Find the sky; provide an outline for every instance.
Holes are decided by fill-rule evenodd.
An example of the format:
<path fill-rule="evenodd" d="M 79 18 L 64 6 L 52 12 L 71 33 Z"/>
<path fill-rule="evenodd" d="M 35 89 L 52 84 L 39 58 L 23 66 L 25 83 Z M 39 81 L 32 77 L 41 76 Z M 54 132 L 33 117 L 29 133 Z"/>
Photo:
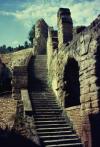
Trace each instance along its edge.
<path fill-rule="evenodd" d="M 57 12 L 59 8 L 60 7 L 69 8 L 71 11 L 71 15 L 73 20 L 74 26 L 85 25 L 87 26 L 88 25 L 100 14 L 100 1 L 98 0 L 0 0 L 0 46 L 4 44 L 8 45 L 6 46 L 11 46 L 15 47 L 20 44 L 23 44 L 28 38 L 28 34 L 32 26 L 38 19 L 43 18 L 45 19 L 49 26 L 54 26 L 56 29 L 57 27 Z"/>

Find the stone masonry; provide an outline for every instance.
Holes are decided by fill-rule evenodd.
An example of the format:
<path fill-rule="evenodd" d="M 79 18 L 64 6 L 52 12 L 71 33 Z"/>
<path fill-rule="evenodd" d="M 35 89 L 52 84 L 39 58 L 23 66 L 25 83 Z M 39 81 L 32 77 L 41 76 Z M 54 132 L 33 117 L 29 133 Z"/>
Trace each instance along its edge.
<path fill-rule="evenodd" d="M 48 28 L 48 26 L 44 27 L 43 32 L 37 24 L 35 27 L 35 38 L 33 41 L 33 54 L 47 54 L 48 79 L 48 83 L 52 88 L 56 96 L 58 102 L 68 116 L 76 132 L 80 137 L 85 147 L 100 147 L 100 142 L 98 136 L 100 136 L 100 128 L 99 124 L 100 118 L 100 62 L 100 15 L 87 27 L 82 26 L 75 29 L 73 29 L 73 23 L 70 10 L 67 8 L 60 8 L 57 14 L 57 21 L 58 31 L 55 31 L 52 26 Z M 16 84 L 14 84 L 13 88 L 16 92 L 15 93 L 25 86 L 27 89 L 27 71 L 26 73 L 26 82 L 22 78 L 20 81 L 23 86 L 17 87 L 18 83 L 16 80 L 18 76 L 14 75 Z M 46 49 L 46 42 L 47 44 L 47 52 Z M 48 35 L 46 34 L 48 30 Z M 42 23 L 37 23 L 40 24 Z"/>
<path fill-rule="evenodd" d="M 33 53 L 36 54 L 45 54 L 46 52 L 46 46 L 48 34 L 48 26 L 44 20 L 45 19 L 40 19 L 36 22 L 35 27 L 35 38 L 33 40 Z"/>
<path fill-rule="evenodd" d="M 59 49 L 61 44 L 62 45 L 64 43 L 68 42 L 72 40 L 72 34 L 73 24 L 70 11 L 67 7 L 67 9 L 65 8 L 60 8 L 57 15 L 57 20 L 58 30 L 59 44 Z"/>
<path fill-rule="evenodd" d="M 73 126 L 76 130 L 76 131 L 80 136 L 85 146 L 87 147 L 95 146 L 95 143 L 93 143 L 93 132 L 96 130 L 91 130 L 94 128 L 91 128 L 92 124 L 90 120 L 91 116 L 94 117 L 97 113 L 99 116 L 100 107 L 100 103 L 99 99 L 100 95 L 99 93 L 100 85 L 99 77 L 100 73 L 100 65 L 99 61 L 100 55 L 100 16 L 99 16 L 87 27 L 81 27 L 79 31 L 80 32 L 75 31 L 77 32 L 73 38 L 72 34 L 73 26 L 72 20 L 70 16 L 70 10 L 68 9 L 64 9 L 60 8 L 58 12 L 58 49 L 56 46 L 56 52 L 54 46 L 52 45 L 53 43 L 52 36 L 48 35 L 47 45 L 48 61 L 48 74 L 49 82 L 52 87 L 54 92 L 56 95 L 58 101 L 67 113 L 69 117 L 72 122 Z M 79 89 L 79 100 L 77 95 L 78 94 L 76 94 L 78 90 L 76 89 Z M 73 100 L 74 98 L 77 102 L 77 105 Z M 50 29 L 48 33 L 49 35 L 50 33 Z M 100 134 L 99 130 L 97 133 Z M 65 106 L 66 104 L 67 102 L 67 106 Z M 76 74 L 77 72 L 77 75 L 73 75 Z M 77 79 L 74 78 L 77 77 Z M 95 119 L 94 122 L 96 121 Z"/>

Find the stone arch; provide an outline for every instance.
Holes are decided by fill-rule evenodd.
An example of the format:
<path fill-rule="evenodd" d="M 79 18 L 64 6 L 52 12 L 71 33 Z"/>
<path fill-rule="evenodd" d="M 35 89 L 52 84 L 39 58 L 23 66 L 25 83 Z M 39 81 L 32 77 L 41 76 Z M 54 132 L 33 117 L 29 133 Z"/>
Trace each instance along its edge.
<path fill-rule="evenodd" d="M 74 57 L 72 57 L 68 58 L 68 59 L 64 69 L 64 74 L 63 78 L 64 86 L 63 91 L 64 89 L 64 106 L 67 107 L 75 106 L 80 104 L 80 89 L 79 74 L 79 67 L 78 63 Z"/>

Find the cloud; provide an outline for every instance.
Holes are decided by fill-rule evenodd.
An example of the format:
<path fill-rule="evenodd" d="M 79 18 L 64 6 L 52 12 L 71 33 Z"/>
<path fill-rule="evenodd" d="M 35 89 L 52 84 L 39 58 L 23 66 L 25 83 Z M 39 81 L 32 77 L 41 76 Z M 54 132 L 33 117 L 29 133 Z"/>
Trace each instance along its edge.
<path fill-rule="evenodd" d="M 44 18 L 47 23 L 51 26 L 52 26 L 56 27 L 57 23 L 57 12 L 59 7 L 66 7 L 70 8 L 71 12 L 72 12 L 72 16 L 74 23 L 74 25 L 89 25 L 96 17 L 100 12 L 99 9 L 99 0 L 91 0 L 91 3 L 90 0 L 83 1 L 81 0 L 75 0 L 77 1 L 72 0 L 68 1 L 69 0 L 52 0 L 48 2 L 46 1 L 48 0 L 43 0 L 41 4 L 39 3 L 31 3 L 33 2 L 26 4 L 28 5 L 24 4 L 22 6 L 23 9 L 22 10 L 18 10 L 15 12 L 0 11 L 0 15 L 12 16 L 16 18 L 16 20 L 21 22 L 28 30 L 32 25 L 34 23 L 40 18 Z M 46 3 L 43 3 L 44 2 Z"/>

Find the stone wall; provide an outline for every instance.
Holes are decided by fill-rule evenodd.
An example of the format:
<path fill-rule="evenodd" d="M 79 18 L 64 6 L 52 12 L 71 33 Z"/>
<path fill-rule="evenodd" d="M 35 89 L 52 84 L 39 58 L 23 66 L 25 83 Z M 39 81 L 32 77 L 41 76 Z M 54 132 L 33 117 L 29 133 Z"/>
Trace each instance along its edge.
<path fill-rule="evenodd" d="M 91 127 L 91 123 L 89 118 L 91 114 L 94 115 L 95 113 L 99 113 L 100 108 L 99 95 L 100 84 L 99 80 L 100 70 L 99 72 L 100 66 L 99 62 L 100 58 L 100 27 L 100 16 L 98 16 L 98 18 L 92 22 L 90 26 L 86 28 L 85 28 L 79 33 L 78 33 L 70 43 L 70 44 L 62 42 L 61 43 L 62 34 L 64 33 L 59 34 L 59 31 L 61 31 L 64 21 L 59 27 L 58 30 L 58 41 L 60 42 L 60 46 L 58 46 L 58 52 L 54 52 L 50 58 L 49 63 L 48 70 L 48 76 L 49 82 L 52 87 L 52 88 L 56 95 L 57 99 L 59 103 L 63 108 L 68 107 L 76 106 L 76 105 L 80 104 L 80 110 L 78 114 L 80 113 L 79 117 L 81 117 L 81 121 L 79 122 L 75 119 L 73 118 L 77 118 L 77 113 L 72 114 L 73 112 L 71 108 L 71 110 L 66 108 L 66 113 L 68 110 L 68 114 L 69 118 L 73 120 L 73 123 L 78 134 L 80 134 L 81 138 L 86 146 L 91 147 L 91 133 L 92 135 Z M 47 45 L 49 52 L 53 50 L 53 46 L 50 46 L 50 38 L 48 38 L 48 45 Z M 77 126 L 82 126 L 80 130 L 80 127 Z M 79 131 L 82 130 L 82 133 Z M 75 111 L 77 112 L 77 108 Z M 66 105 L 67 102 L 67 107 Z"/>
<path fill-rule="evenodd" d="M 80 105 L 76 106 L 75 106 L 67 108 L 64 110 L 66 111 L 69 118 L 70 118 L 70 122 L 72 123 L 73 127 L 76 131 L 76 133 L 79 134 L 77 135 L 81 137 L 82 135 L 82 128 L 81 123 L 82 125 L 82 119 L 80 110 L 80 108 L 81 110 Z M 75 114 L 76 114 L 76 115 L 75 116 Z"/>
<path fill-rule="evenodd" d="M 20 51 L 17 53 L 15 53 L 16 56 L 13 55 L 12 61 L 13 59 L 13 61 L 11 65 L 12 73 L 12 98 L 16 100 L 17 104 L 17 116 L 16 116 L 18 120 L 23 121 L 24 115 L 24 110 L 23 101 L 21 95 L 21 89 L 27 89 L 28 87 L 28 76 L 27 67 L 30 59 L 32 55 L 32 49 L 28 49 L 26 50 Z"/>
<path fill-rule="evenodd" d="M 27 89 L 28 87 L 28 74 L 27 67 L 30 59 L 32 55 L 32 49 L 27 49 L 26 51 L 24 50 L 18 53 L 16 54 L 18 54 L 18 58 L 15 58 L 17 59 L 13 61 L 11 66 L 12 68 L 12 97 L 17 100 L 21 100 L 21 94 L 20 96 L 21 92 L 21 89 Z"/>
<path fill-rule="evenodd" d="M 23 50 L 21 56 L 19 56 L 20 60 L 20 62 L 16 60 L 16 64 L 12 66 L 12 95 L 13 99 L 15 99 L 17 104 L 16 109 L 16 118 L 14 126 L 14 129 L 21 135 L 25 136 L 25 138 L 29 138 L 33 143 L 33 146 L 40 146 L 40 141 L 37 135 L 37 133 L 35 129 L 34 119 L 32 115 L 31 117 L 32 112 L 31 111 L 28 107 L 29 107 L 29 96 L 22 93 L 22 91 L 27 91 L 26 93 L 28 94 L 28 66 L 30 59 L 31 58 L 33 54 L 32 55 L 32 50 L 29 49 L 29 50 L 26 55 Z M 23 57 L 22 55 L 23 53 L 24 55 Z M 27 103 L 25 106 L 25 102 Z M 25 98 L 26 96 L 27 98 L 27 99 Z"/>

